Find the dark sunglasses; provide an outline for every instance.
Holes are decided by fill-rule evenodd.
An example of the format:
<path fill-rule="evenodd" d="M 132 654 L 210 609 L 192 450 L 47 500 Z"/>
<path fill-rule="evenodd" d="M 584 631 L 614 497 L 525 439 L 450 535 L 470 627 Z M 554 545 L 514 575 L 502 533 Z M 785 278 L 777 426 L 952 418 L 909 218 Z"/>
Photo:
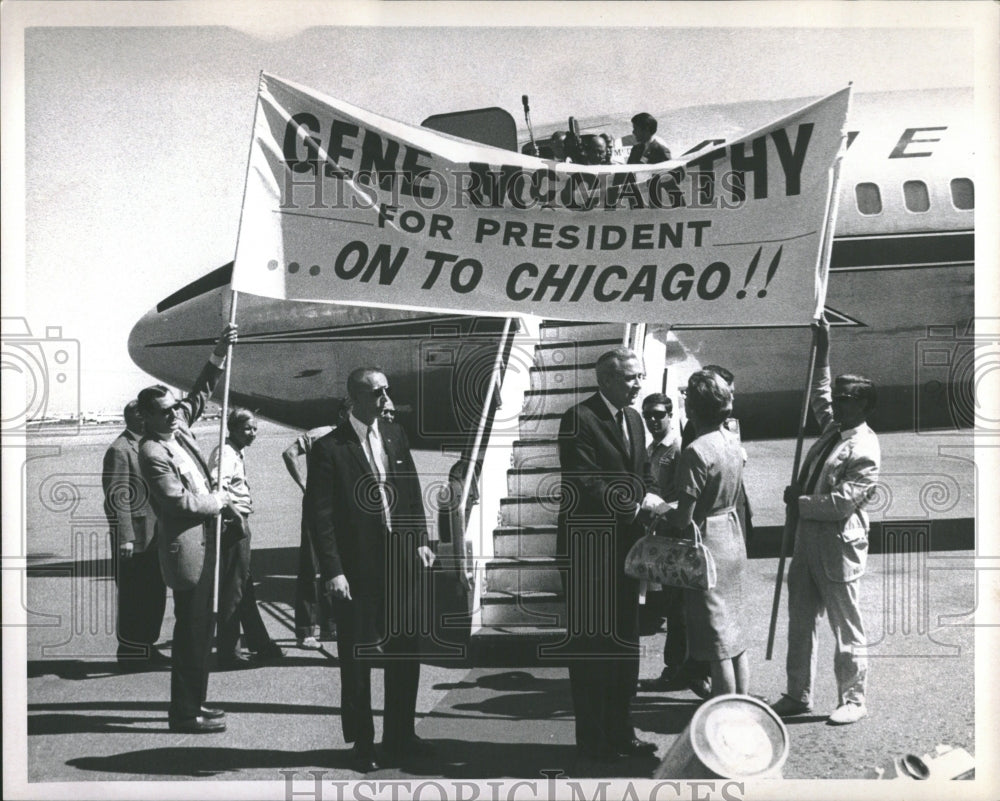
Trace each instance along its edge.
<path fill-rule="evenodd" d="M 172 413 L 176 413 L 180 409 L 182 404 L 179 402 L 171 406 L 157 409 L 155 410 L 157 414 L 165 415 L 169 412 Z"/>
<path fill-rule="evenodd" d="M 661 420 L 668 416 L 668 413 L 664 411 L 643 411 L 642 416 L 646 419 L 650 419 Z"/>
<path fill-rule="evenodd" d="M 842 401 L 840 402 L 848 401 L 857 400 L 857 396 L 850 394 L 837 394 L 839 395 L 834 395 L 832 399 L 835 401 Z"/>

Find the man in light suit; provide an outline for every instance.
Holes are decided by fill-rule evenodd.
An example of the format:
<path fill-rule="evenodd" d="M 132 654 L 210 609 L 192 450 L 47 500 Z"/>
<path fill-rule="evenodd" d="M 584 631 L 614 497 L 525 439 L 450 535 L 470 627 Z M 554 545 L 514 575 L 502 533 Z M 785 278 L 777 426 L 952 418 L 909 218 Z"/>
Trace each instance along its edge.
<path fill-rule="evenodd" d="M 117 631 L 117 660 L 122 669 L 134 669 L 157 664 L 165 664 L 168 660 L 154 645 L 159 637 L 166 604 L 166 588 L 161 575 L 155 533 L 156 519 L 149 502 L 149 491 L 140 473 L 138 452 L 139 442 L 143 434 L 143 420 L 136 400 L 131 400 L 124 408 L 125 429 L 110 445 L 104 456 L 102 478 L 105 511 L 109 523 L 117 589 L 118 622 Z"/>
<path fill-rule="evenodd" d="M 639 670 L 638 581 L 624 575 L 624 560 L 632 544 L 645 533 L 642 524 L 666 506 L 655 490 L 646 455 L 644 429 L 639 413 L 630 407 L 640 391 L 644 368 L 635 353 L 623 347 L 602 354 L 596 365 L 598 392 L 565 412 L 560 422 L 558 447 L 563 486 L 557 528 L 557 554 L 568 562 L 563 577 L 567 608 L 567 641 L 545 652 L 568 657 L 578 756 L 584 762 L 611 762 L 624 757 L 653 754 L 656 745 L 637 739 L 630 718 L 630 704 L 636 690 Z"/>
<path fill-rule="evenodd" d="M 867 667 L 865 635 L 859 600 L 859 586 L 867 558 L 869 521 L 864 508 L 872 496 L 878 477 L 880 457 L 878 438 L 865 422 L 876 402 L 876 389 L 869 379 L 855 375 L 839 375 L 831 387 L 829 360 L 829 325 L 823 318 L 815 327 L 817 338 L 817 362 L 812 381 L 811 409 L 824 432 L 808 452 L 796 483 L 786 488 L 784 499 L 797 516 L 793 557 L 789 570 L 789 620 L 786 693 L 772 707 L 784 718 L 812 711 L 818 621 L 825 610 L 836 640 L 834 666 L 838 689 L 838 705 L 828 722 L 839 725 L 854 723 L 866 715 L 865 692 Z"/>
<path fill-rule="evenodd" d="M 387 378 L 378 368 L 364 367 L 354 370 L 347 379 L 351 410 L 347 420 L 313 444 L 309 457 L 305 502 L 325 591 L 331 595 L 338 636 L 343 736 L 352 746 L 351 767 L 364 774 L 401 758 L 430 756 L 432 748 L 415 734 L 415 710 L 419 679 L 419 640 L 423 571 L 433 564 L 419 480 L 403 428 L 381 416 L 390 396 Z M 384 664 L 384 718 L 381 756 L 375 754 L 371 692 L 371 668 Z"/>
<path fill-rule="evenodd" d="M 139 463 L 142 474 L 149 487 L 151 503 L 156 513 L 160 564 L 164 580 L 173 592 L 175 616 L 171 670 L 169 729 L 187 733 L 206 733 L 226 730 L 223 711 L 205 706 L 212 639 L 212 611 L 215 564 L 215 518 L 225 508 L 233 514 L 231 497 L 225 490 L 213 491 L 210 470 L 190 428 L 201 416 L 222 371 L 227 345 L 236 341 L 236 325 L 229 325 L 222 331 L 213 353 L 188 394 L 179 402 L 168 387 L 156 384 L 139 392 L 138 403 L 145 423 L 145 435 L 139 446 Z"/>

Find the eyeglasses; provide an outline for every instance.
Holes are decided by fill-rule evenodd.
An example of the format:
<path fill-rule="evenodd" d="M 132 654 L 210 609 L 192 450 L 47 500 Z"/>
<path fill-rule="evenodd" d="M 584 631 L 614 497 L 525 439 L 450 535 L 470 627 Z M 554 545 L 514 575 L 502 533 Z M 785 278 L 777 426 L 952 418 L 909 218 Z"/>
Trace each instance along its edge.
<path fill-rule="evenodd" d="M 668 416 L 668 413 L 664 411 L 643 411 L 642 416 L 646 419 L 650 419 L 661 420 Z"/>
<path fill-rule="evenodd" d="M 181 407 L 181 403 L 178 402 L 171 406 L 159 408 L 154 410 L 156 414 L 164 415 L 176 413 Z"/>
<path fill-rule="evenodd" d="M 848 401 L 857 400 L 857 396 L 850 394 L 839 394 L 833 396 L 831 400 L 843 402 Z"/>

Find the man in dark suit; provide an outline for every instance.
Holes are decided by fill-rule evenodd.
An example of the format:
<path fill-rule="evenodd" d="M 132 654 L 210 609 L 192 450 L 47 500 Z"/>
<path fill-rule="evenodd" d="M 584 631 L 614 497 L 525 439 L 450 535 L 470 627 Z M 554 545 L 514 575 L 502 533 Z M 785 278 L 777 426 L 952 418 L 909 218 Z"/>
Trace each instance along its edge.
<path fill-rule="evenodd" d="M 645 111 L 632 117 L 633 134 L 636 144 L 631 148 L 628 160 L 628 164 L 654 164 L 671 160 L 671 153 L 665 142 L 657 134 L 658 124 L 656 119 Z"/>
<path fill-rule="evenodd" d="M 225 490 L 213 491 L 210 470 L 189 427 L 199 419 L 221 374 L 228 343 L 236 342 L 236 325 L 225 327 L 212 354 L 188 395 L 179 402 L 168 387 L 158 384 L 140 391 L 137 401 L 145 423 L 145 435 L 139 446 L 139 462 L 142 475 L 149 487 L 151 502 L 156 513 L 160 564 L 164 580 L 173 592 L 175 616 L 171 670 L 169 725 L 172 731 L 204 733 L 226 730 L 223 711 L 205 706 L 212 639 L 212 607 L 216 552 L 214 519 L 224 508 L 232 510 L 232 499 Z"/>
<path fill-rule="evenodd" d="M 364 367 L 353 370 L 347 381 L 352 410 L 347 420 L 315 442 L 309 455 L 306 503 L 325 591 L 330 594 L 337 627 L 342 701 L 342 727 L 345 740 L 352 743 L 351 766 L 362 773 L 377 769 L 371 696 L 371 668 L 376 665 L 385 665 L 384 719 L 381 762 L 431 754 L 431 747 L 415 735 L 415 707 L 419 681 L 420 573 L 433 564 L 419 480 L 402 427 L 386 421 L 381 414 L 389 399 L 389 383 L 378 368 Z"/>
<path fill-rule="evenodd" d="M 644 533 L 642 524 L 666 505 L 655 493 L 646 455 L 643 421 L 630 404 L 637 398 L 644 369 L 636 355 L 624 347 L 602 354 L 596 368 L 599 391 L 563 414 L 559 431 L 559 455 L 563 486 L 557 529 L 557 554 L 569 562 L 563 579 L 567 605 L 567 640 L 558 650 L 568 656 L 578 754 L 581 759 L 605 762 L 636 754 L 653 754 L 655 746 L 637 739 L 630 720 L 630 704 L 636 690 L 639 668 L 638 582 L 624 574 L 624 560 L 631 546 Z"/>
<path fill-rule="evenodd" d="M 102 478 L 105 511 L 109 523 L 117 589 L 118 622 L 117 631 L 117 661 L 125 669 L 137 669 L 148 665 L 165 664 L 168 660 L 154 645 L 159 637 L 166 604 L 166 588 L 161 576 L 155 534 L 156 519 L 149 502 L 149 491 L 140 474 L 138 448 L 143 432 L 143 420 L 136 400 L 131 400 L 124 408 L 125 429 L 110 445 L 104 456 Z"/>

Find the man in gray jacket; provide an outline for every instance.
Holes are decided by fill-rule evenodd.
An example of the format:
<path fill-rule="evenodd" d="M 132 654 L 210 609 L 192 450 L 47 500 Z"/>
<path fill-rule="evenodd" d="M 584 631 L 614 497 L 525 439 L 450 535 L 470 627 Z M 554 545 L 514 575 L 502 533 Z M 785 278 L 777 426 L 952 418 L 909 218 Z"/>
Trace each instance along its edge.
<path fill-rule="evenodd" d="M 105 511 L 109 524 L 117 590 L 118 621 L 117 626 L 117 659 L 120 666 L 129 670 L 166 663 L 167 659 L 154 645 L 159 637 L 165 609 L 166 589 L 160 570 L 155 530 L 156 519 L 149 502 L 149 491 L 140 473 L 138 451 L 144 428 L 137 400 L 131 400 L 124 408 L 125 430 L 113 441 L 104 455 L 102 477 Z"/>
<path fill-rule="evenodd" d="M 160 563 L 164 581 L 173 591 L 175 618 L 171 667 L 170 730 L 188 733 L 205 733 L 225 730 L 224 712 L 205 706 L 212 639 L 212 610 L 215 563 L 215 517 L 232 503 L 227 491 L 213 491 L 209 467 L 190 428 L 201 416 L 221 373 L 228 344 L 236 342 L 236 325 L 224 328 L 211 357 L 188 394 L 179 402 L 168 387 L 156 384 L 141 391 L 137 400 L 145 423 L 145 435 L 139 446 L 140 470 L 149 487 L 151 503 L 156 513 Z"/>

